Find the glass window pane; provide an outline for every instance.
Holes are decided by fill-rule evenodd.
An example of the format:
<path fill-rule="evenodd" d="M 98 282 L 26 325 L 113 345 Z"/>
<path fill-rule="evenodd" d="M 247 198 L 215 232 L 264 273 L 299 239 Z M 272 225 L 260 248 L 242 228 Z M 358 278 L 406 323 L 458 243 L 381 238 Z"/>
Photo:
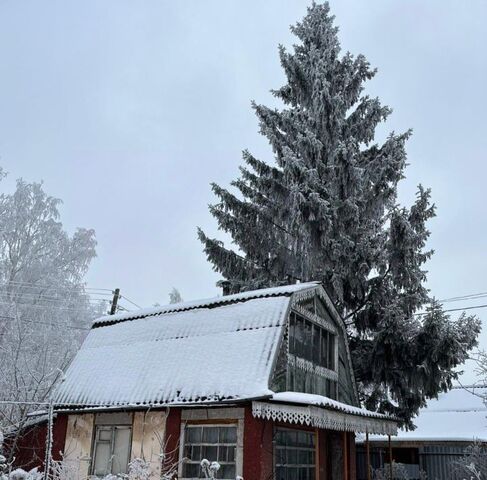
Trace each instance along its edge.
<path fill-rule="evenodd" d="M 211 462 L 217 461 L 217 453 L 218 447 L 216 446 L 203 446 L 202 449 L 202 458 L 209 460 Z"/>
<path fill-rule="evenodd" d="M 110 473 L 110 454 L 111 452 L 110 443 L 105 443 L 97 442 L 95 451 L 94 475 L 100 475 L 104 476 Z"/>
<path fill-rule="evenodd" d="M 290 317 L 289 326 L 289 351 L 291 354 L 295 354 L 295 334 L 296 336 L 295 330 L 295 326 L 296 322 L 295 318 L 296 318 L 294 313 L 291 313 Z"/>
<path fill-rule="evenodd" d="M 129 428 L 123 428 L 115 427 L 114 446 L 113 450 L 112 469 L 111 474 L 127 473 L 127 466 L 129 457 L 130 445 L 130 436 L 131 432 Z"/>
<path fill-rule="evenodd" d="M 287 480 L 286 474 L 287 470 L 287 469 L 282 467 L 278 467 L 277 469 L 276 467 L 276 480 Z"/>
<path fill-rule="evenodd" d="M 312 361 L 312 325 L 310 322 L 306 321 L 304 325 L 304 337 L 303 354 L 303 358 L 308 359 L 306 360 Z"/>
<path fill-rule="evenodd" d="M 314 436 L 312 433 L 303 431 L 299 431 L 298 433 L 298 437 L 297 441 L 299 446 L 308 447 L 313 447 L 313 443 Z"/>
<path fill-rule="evenodd" d="M 191 445 L 186 444 L 184 450 L 184 457 L 188 458 L 192 458 L 192 449 Z"/>
<path fill-rule="evenodd" d="M 203 427 L 203 436 L 202 443 L 208 443 L 217 444 L 218 442 L 218 427 Z"/>
<path fill-rule="evenodd" d="M 295 388 L 295 372 L 294 374 L 295 367 L 289 364 L 288 365 L 288 382 L 287 389 L 290 391 L 296 391 Z"/>
<path fill-rule="evenodd" d="M 321 356 L 320 365 L 324 367 L 328 367 L 328 333 L 325 329 L 321 329 Z"/>
<path fill-rule="evenodd" d="M 290 465 L 294 465 L 298 463 L 297 460 L 297 455 L 298 453 L 296 449 L 292 448 L 288 449 L 287 450 L 287 456 L 286 454 L 287 460 L 287 464 Z"/>
<path fill-rule="evenodd" d="M 235 465 L 230 465 L 226 464 L 228 465 L 221 465 L 220 469 L 217 474 L 217 478 L 221 479 L 230 480 L 234 480 L 236 476 L 236 469 Z"/>
<path fill-rule="evenodd" d="M 186 442 L 189 443 L 201 443 L 202 429 L 201 427 L 187 427 L 186 430 Z"/>
<path fill-rule="evenodd" d="M 299 321 L 297 324 L 297 326 L 299 330 L 299 356 L 305 358 L 305 344 L 306 340 L 305 331 L 305 322 L 303 319 L 299 319 Z"/>
<path fill-rule="evenodd" d="M 191 460 L 196 461 L 200 461 L 202 460 L 201 449 L 203 447 L 199 446 L 192 446 L 191 449 Z"/>
<path fill-rule="evenodd" d="M 237 434 L 236 427 L 231 426 L 233 427 L 221 427 L 219 428 L 220 432 L 219 431 L 220 437 L 220 443 L 236 443 L 237 437 L 236 439 Z"/>
<path fill-rule="evenodd" d="M 197 463 L 185 463 L 183 466 L 183 477 L 186 478 L 199 478 L 200 474 L 200 465 Z"/>
<path fill-rule="evenodd" d="M 285 445 L 295 445 L 296 443 L 296 439 L 297 431 L 293 430 L 283 430 L 284 434 Z"/>
<path fill-rule="evenodd" d="M 335 363 L 334 354 L 335 350 L 334 345 L 334 335 L 330 334 L 328 336 L 328 368 L 332 370 L 336 369 L 335 368 Z"/>
<path fill-rule="evenodd" d="M 230 448 L 232 447 L 222 446 L 220 445 L 218 448 L 218 452 L 217 459 L 215 459 L 219 462 L 226 462 L 227 460 L 229 447 Z"/>
<path fill-rule="evenodd" d="M 300 392 L 304 392 L 306 391 L 305 384 L 305 371 L 299 368 L 296 368 L 295 373 L 295 391 Z"/>
<path fill-rule="evenodd" d="M 287 460 L 286 459 L 286 449 L 284 448 L 277 448 L 276 451 L 276 459 L 275 461 L 277 465 L 285 465 Z"/>
<path fill-rule="evenodd" d="M 313 326 L 313 342 L 312 360 L 314 364 L 320 365 L 321 360 L 320 351 L 320 344 L 321 340 L 320 336 L 320 332 L 322 329 L 317 326 Z"/>

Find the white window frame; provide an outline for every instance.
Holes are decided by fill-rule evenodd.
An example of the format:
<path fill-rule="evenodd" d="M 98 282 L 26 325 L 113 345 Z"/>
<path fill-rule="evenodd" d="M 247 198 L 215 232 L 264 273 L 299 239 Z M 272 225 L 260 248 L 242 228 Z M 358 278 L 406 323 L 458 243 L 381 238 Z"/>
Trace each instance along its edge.
<path fill-rule="evenodd" d="M 206 409 L 188 409 L 182 411 L 180 430 L 178 478 L 181 480 L 194 480 L 183 477 L 183 464 L 185 445 L 185 427 L 189 425 L 208 426 L 228 426 L 235 425 L 237 428 L 237 441 L 235 458 L 236 462 L 236 476 L 243 477 L 243 463 L 244 459 L 243 454 L 244 420 L 245 410 L 242 408 L 210 408 Z"/>

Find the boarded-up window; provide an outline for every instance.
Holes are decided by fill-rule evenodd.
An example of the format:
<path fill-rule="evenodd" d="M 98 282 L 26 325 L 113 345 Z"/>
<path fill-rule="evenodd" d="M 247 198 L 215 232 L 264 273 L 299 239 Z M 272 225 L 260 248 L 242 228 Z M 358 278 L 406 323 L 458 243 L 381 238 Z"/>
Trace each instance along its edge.
<path fill-rule="evenodd" d="M 98 476 L 104 476 L 110 474 L 123 474 L 127 473 L 127 467 L 129 459 L 131 439 L 131 426 L 101 425 L 96 427 L 93 454 L 93 463 L 92 474 Z"/>
<path fill-rule="evenodd" d="M 236 476 L 237 425 L 187 425 L 185 429 L 184 444 L 184 456 L 186 459 L 183 466 L 183 478 L 188 479 L 197 479 L 205 477 L 200 465 L 203 459 L 220 464 L 220 468 L 217 474 L 217 479 L 234 480 Z"/>

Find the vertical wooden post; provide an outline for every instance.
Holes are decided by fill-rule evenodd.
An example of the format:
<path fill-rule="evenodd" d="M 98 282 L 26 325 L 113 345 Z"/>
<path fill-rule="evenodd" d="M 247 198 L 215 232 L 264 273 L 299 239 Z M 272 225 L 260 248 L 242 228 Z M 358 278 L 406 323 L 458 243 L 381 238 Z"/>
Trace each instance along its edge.
<path fill-rule="evenodd" d="M 390 480 L 393 480 L 393 466 L 392 461 L 393 463 L 392 456 L 392 452 L 391 435 L 388 435 L 388 440 L 389 458 L 389 476 Z"/>
<path fill-rule="evenodd" d="M 47 428 L 45 448 L 45 454 L 44 467 L 43 480 L 49 480 L 50 475 L 52 455 L 53 433 L 53 409 L 54 405 L 52 399 L 50 399 L 48 409 Z"/>
<path fill-rule="evenodd" d="M 320 448 L 319 429 L 316 428 L 315 431 L 315 480 L 320 480 L 320 464 L 321 460 L 320 455 Z"/>
<path fill-rule="evenodd" d="M 367 430 L 366 432 L 366 458 L 367 476 L 367 480 L 371 480 L 371 472 L 370 457 L 370 453 L 369 434 Z"/>
<path fill-rule="evenodd" d="M 343 464 L 344 472 L 344 477 L 343 475 L 344 480 L 349 480 L 348 451 L 348 443 L 347 432 L 343 432 L 343 456 L 344 466 Z"/>
<path fill-rule="evenodd" d="M 116 288 L 113 293 L 113 299 L 111 304 L 110 313 L 108 314 L 113 315 L 115 314 L 117 310 L 117 306 L 120 295 L 120 289 L 118 288 Z"/>

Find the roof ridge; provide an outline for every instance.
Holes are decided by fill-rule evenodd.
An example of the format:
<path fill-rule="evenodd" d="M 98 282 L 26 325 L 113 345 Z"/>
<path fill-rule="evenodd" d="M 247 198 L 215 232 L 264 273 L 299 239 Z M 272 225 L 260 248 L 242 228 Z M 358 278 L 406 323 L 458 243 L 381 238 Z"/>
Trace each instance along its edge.
<path fill-rule="evenodd" d="M 294 284 L 255 290 L 229 295 L 165 305 L 148 309 L 142 309 L 138 311 L 130 312 L 114 315 L 105 315 L 95 320 L 92 325 L 92 328 L 96 328 L 149 317 L 206 308 L 216 308 L 227 305 L 244 302 L 256 299 L 283 296 L 289 296 L 298 291 L 314 288 L 319 285 L 319 282 L 307 282 L 300 284 Z"/>
<path fill-rule="evenodd" d="M 455 389 L 460 390 L 458 389 L 463 389 L 465 390 L 470 389 L 474 389 L 487 388 L 487 384 L 481 383 L 483 384 L 476 384 L 464 385 L 460 385 L 460 384 L 452 386 L 451 390 Z"/>

